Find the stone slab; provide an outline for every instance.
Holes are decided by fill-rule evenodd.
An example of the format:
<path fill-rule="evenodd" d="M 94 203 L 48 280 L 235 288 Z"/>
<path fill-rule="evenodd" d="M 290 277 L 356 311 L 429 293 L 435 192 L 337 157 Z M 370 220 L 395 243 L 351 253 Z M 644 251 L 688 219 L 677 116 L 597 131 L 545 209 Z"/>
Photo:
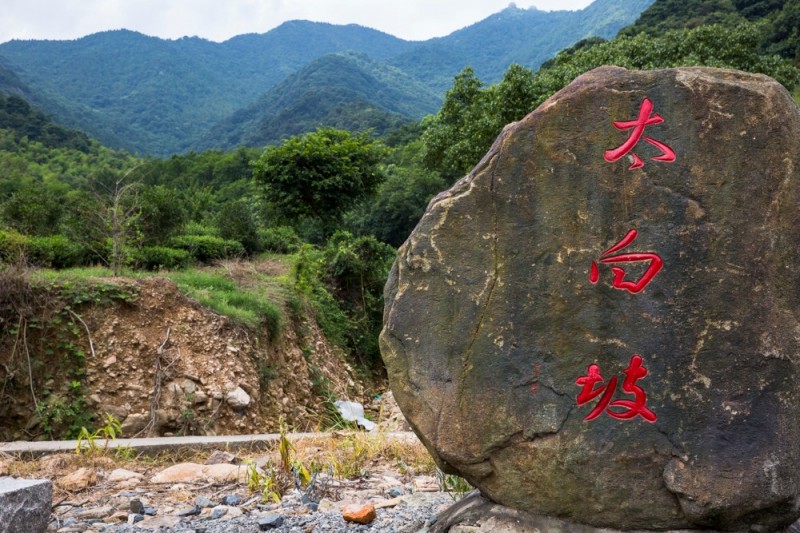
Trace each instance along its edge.
<path fill-rule="evenodd" d="M 52 483 L 48 480 L 34 480 L 16 479 L 9 477 L 0 477 L 0 533 L 40 533 L 46 530 L 50 518 L 52 503 Z"/>

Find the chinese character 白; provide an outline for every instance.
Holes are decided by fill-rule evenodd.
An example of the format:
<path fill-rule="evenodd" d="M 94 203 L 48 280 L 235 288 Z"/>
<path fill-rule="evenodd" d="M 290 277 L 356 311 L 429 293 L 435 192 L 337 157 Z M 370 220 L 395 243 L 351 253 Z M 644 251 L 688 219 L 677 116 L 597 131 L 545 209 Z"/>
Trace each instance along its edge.
<path fill-rule="evenodd" d="M 663 267 L 663 260 L 656 254 L 652 252 L 630 253 L 615 255 L 610 255 L 628 246 L 636 239 L 638 232 L 632 228 L 625 237 L 603 253 L 600 260 L 601 263 L 617 263 L 650 261 L 649 265 L 643 276 L 636 282 L 624 281 L 625 273 L 624 269 L 617 267 L 612 267 L 613 277 L 612 286 L 617 289 L 626 290 L 634 294 L 641 292 Z M 599 269 L 596 262 L 592 261 L 589 279 L 593 285 L 599 281 Z"/>

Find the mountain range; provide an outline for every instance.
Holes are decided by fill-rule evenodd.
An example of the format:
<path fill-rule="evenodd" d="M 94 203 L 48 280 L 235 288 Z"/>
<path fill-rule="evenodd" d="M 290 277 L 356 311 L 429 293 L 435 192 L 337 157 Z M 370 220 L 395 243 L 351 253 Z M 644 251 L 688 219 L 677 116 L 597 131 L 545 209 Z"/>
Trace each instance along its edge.
<path fill-rule="evenodd" d="M 219 43 L 195 37 L 166 40 L 126 30 L 106 31 L 70 41 L 16 40 L 0 44 L 0 92 L 19 95 L 54 117 L 60 123 L 82 129 L 106 145 L 148 155 L 162 156 L 194 149 L 227 148 L 239 145 L 262 146 L 325 124 L 348 129 L 372 128 L 379 134 L 436 111 L 455 74 L 469 65 L 486 84 L 499 81 L 510 64 L 517 63 L 533 69 L 562 49 L 591 36 L 610 38 L 633 21 L 655 0 L 597 0 L 583 10 L 547 12 L 511 6 L 479 22 L 444 37 L 418 42 L 406 41 L 363 26 L 290 21 L 264 34 L 244 34 Z"/>

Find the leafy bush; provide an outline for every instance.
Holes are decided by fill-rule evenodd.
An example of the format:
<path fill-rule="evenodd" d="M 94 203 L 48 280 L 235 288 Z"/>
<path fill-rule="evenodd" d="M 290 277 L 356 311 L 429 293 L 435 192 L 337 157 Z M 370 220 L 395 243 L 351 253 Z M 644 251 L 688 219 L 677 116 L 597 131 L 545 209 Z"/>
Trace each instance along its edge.
<path fill-rule="evenodd" d="M 223 205 L 216 219 L 216 225 L 219 231 L 219 236 L 224 239 L 232 240 L 241 243 L 247 253 L 250 254 L 260 251 L 259 246 L 258 228 L 253 207 L 246 201 L 240 199 Z"/>
<path fill-rule="evenodd" d="M 303 240 L 298 235 L 294 228 L 287 226 L 278 226 L 258 231 L 260 243 L 261 250 L 284 254 L 297 252 L 303 244 Z"/>
<path fill-rule="evenodd" d="M 84 247 L 61 235 L 55 235 L 44 237 L 33 237 L 29 238 L 28 250 L 28 260 L 35 265 L 59 269 L 75 267 L 86 263 L 88 252 Z"/>
<path fill-rule="evenodd" d="M 218 232 L 217 228 L 200 223 L 198 222 L 192 221 L 187 223 L 183 231 L 183 235 L 205 235 L 218 236 Z"/>
<path fill-rule="evenodd" d="M 170 237 L 180 232 L 186 222 L 187 214 L 180 196 L 177 190 L 161 185 L 144 188 L 139 198 L 140 208 L 140 228 L 143 234 L 144 242 L 150 245 L 160 245 L 168 241 Z"/>
<path fill-rule="evenodd" d="M 334 229 L 345 212 L 363 198 L 372 194 L 383 178 L 379 163 L 386 153 L 386 149 L 371 139 L 369 133 L 355 134 L 333 128 L 321 128 L 316 132 L 288 138 L 281 146 L 269 146 L 253 165 L 253 177 L 264 186 L 266 200 L 279 212 L 291 219 L 306 217 L 317 218 L 327 230 Z"/>
<path fill-rule="evenodd" d="M 0 261 L 9 262 L 15 262 L 21 258 L 26 258 L 29 250 L 30 238 L 15 231 L 6 231 L 0 230 Z"/>
<path fill-rule="evenodd" d="M 209 235 L 182 235 L 171 239 L 171 247 L 187 251 L 196 261 L 207 263 L 216 260 L 236 257 L 244 255 L 245 251 L 243 245 L 237 241 L 227 240 Z"/>
<path fill-rule="evenodd" d="M 191 256 L 187 250 L 156 246 L 145 246 L 138 250 L 133 255 L 133 261 L 138 268 L 156 271 L 162 269 L 170 269 L 170 270 L 186 268 L 190 264 Z"/>
<path fill-rule="evenodd" d="M 347 231 L 336 231 L 322 250 L 306 244 L 301 250 L 295 268 L 295 277 L 298 288 L 306 293 L 317 311 L 317 321 L 329 339 L 355 355 L 362 364 L 373 369 L 380 366 L 378 338 L 382 324 L 383 302 L 383 288 L 395 254 L 394 249 L 371 236 L 355 237 Z"/>

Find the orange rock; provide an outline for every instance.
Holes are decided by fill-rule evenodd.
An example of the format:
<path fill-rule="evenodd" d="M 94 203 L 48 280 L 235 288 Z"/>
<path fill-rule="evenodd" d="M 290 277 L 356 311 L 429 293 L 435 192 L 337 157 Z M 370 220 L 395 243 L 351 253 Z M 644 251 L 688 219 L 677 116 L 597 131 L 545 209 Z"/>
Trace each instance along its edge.
<path fill-rule="evenodd" d="M 353 503 L 345 506 L 342 512 L 342 515 L 345 521 L 349 522 L 353 522 L 361 524 L 370 524 L 376 517 L 376 511 L 374 506 L 368 503 L 364 504 Z"/>

